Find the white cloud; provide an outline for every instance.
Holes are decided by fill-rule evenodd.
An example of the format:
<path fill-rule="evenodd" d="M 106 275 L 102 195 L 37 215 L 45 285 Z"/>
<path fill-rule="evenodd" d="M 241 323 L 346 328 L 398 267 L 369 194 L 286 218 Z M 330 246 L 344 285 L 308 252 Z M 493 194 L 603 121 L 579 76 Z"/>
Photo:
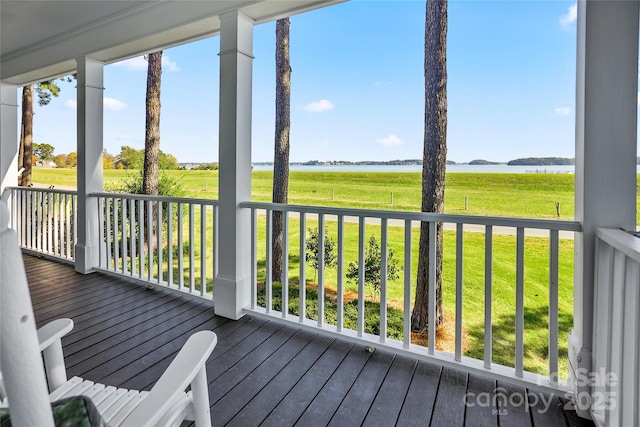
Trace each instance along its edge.
<path fill-rule="evenodd" d="M 571 108 L 569 107 L 559 107 L 554 110 L 557 115 L 562 116 L 568 116 L 571 112 Z"/>
<path fill-rule="evenodd" d="M 403 141 L 395 135 L 391 134 L 388 137 L 380 139 L 377 140 L 377 142 L 385 146 L 392 146 L 399 145 L 403 143 Z"/>
<path fill-rule="evenodd" d="M 113 98 L 105 97 L 103 101 L 104 108 L 114 111 L 118 111 L 123 109 L 127 107 L 127 104 L 119 100 Z M 65 107 L 72 109 L 77 109 L 77 100 L 70 99 L 65 102 Z"/>
<path fill-rule="evenodd" d="M 560 24 L 561 24 L 563 28 L 568 28 L 574 23 L 577 21 L 577 3 L 570 6 L 569 6 L 568 10 L 566 14 L 561 16 L 560 20 Z"/>
<path fill-rule="evenodd" d="M 127 104 L 123 102 L 113 98 L 106 97 L 103 101 L 103 104 L 105 108 L 113 111 L 118 111 L 123 109 L 127 107 Z"/>
<path fill-rule="evenodd" d="M 162 66 L 164 70 L 171 72 L 175 72 L 180 71 L 180 69 L 176 62 L 171 60 L 168 55 L 163 55 L 162 60 Z"/>
<path fill-rule="evenodd" d="M 312 102 L 302 108 L 306 111 L 314 113 L 328 111 L 333 109 L 334 107 L 333 103 L 326 99 L 320 99 L 322 100 Z"/>
<path fill-rule="evenodd" d="M 374 83 L 374 86 L 389 86 L 393 84 L 393 82 L 385 82 L 379 81 Z"/>
<path fill-rule="evenodd" d="M 112 64 L 116 66 L 121 66 L 127 69 L 132 70 L 146 70 L 148 67 L 148 62 L 143 56 L 139 56 Z M 168 72 L 180 71 L 179 67 L 175 61 L 171 60 L 169 56 L 163 54 L 162 58 L 162 62 L 163 70 L 170 71 Z"/>
<path fill-rule="evenodd" d="M 117 66 L 121 66 L 127 69 L 132 70 L 146 70 L 148 65 L 146 61 L 143 56 L 139 56 L 115 63 L 112 65 Z"/>

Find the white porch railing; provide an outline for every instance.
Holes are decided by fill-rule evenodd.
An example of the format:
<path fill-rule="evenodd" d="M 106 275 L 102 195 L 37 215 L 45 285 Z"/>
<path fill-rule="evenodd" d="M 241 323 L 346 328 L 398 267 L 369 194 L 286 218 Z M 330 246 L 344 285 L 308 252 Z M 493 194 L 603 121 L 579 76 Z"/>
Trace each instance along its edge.
<path fill-rule="evenodd" d="M 250 313 L 297 323 L 301 326 L 352 339 L 367 345 L 379 346 L 436 360 L 441 364 L 462 367 L 486 376 L 545 387 L 549 389 L 571 392 L 569 384 L 558 379 L 558 274 L 559 244 L 560 236 L 572 238 L 574 233 L 582 231 L 578 222 L 452 215 L 412 212 L 382 211 L 301 206 L 251 202 L 240 204 L 252 211 L 253 282 L 257 285 L 252 289 Z M 435 280 L 430 280 L 430 317 L 427 347 L 411 343 L 411 323 L 412 293 L 416 279 L 411 269 L 418 256 L 412 240 L 417 243 L 415 229 L 422 221 L 427 222 L 433 233 L 438 222 L 445 223 L 445 229 L 455 229 L 455 348 L 449 352 L 436 350 L 435 309 Z M 368 332 L 364 326 L 372 320 L 366 318 L 365 301 L 366 291 L 362 268 L 357 281 L 357 321 L 355 327 L 350 328 L 345 325 L 345 252 L 357 253 L 358 265 L 364 265 L 365 243 L 370 233 L 366 227 L 375 227 L 381 243 L 381 260 L 387 259 L 391 227 L 399 228 L 402 241 L 396 244 L 401 246 L 403 273 L 403 338 L 399 340 L 388 337 L 389 287 L 386 278 L 386 263 L 381 263 L 380 312 L 375 314 L 380 320 L 374 320 L 378 331 L 374 333 Z M 306 286 L 299 286 L 298 295 L 299 300 L 294 315 L 288 310 L 274 307 L 275 295 L 279 290 L 275 288 L 271 278 L 271 219 L 275 210 L 284 212 L 284 234 L 290 237 L 283 242 L 284 262 L 281 296 L 281 307 L 288 307 L 289 285 L 287 260 L 294 253 L 300 257 L 299 283 L 304 284 L 309 276 L 305 262 L 307 226 L 311 225 L 318 228 L 318 249 L 323 251 L 325 230 L 330 226 L 337 241 L 337 261 L 335 281 L 336 319 L 325 319 L 325 275 L 324 256 L 318 255 L 317 288 L 317 315 L 309 316 L 307 309 L 308 300 Z M 524 367 L 525 299 L 533 296 L 526 294 L 525 267 L 525 235 L 543 235 L 548 243 L 548 334 L 547 375 L 528 372 Z M 515 306 L 513 310 L 515 326 L 515 359 L 512 366 L 505 366 L 495 363 L 493 324 L 496 315 L 492 309 L 493 286 L 493 237 L 500 232 L 512 234 L 515 241 L 515 260 L 514 269 Z M 463 252 L 466 231 L 476 231 L 484 234 L 484 297 L 484 313 L 463 313 L 465 282 L 463 275 L 465 259 Z M 463 356 L 463 318 L 481 315 L 484 319 L 484 355 L 481 360 Z M 265 251 L 265 267 L 259 271 L 264 277 L 264 285 L 258 282 L 259 247 Z M 355 235 L 357 249 L 347 248 L 348 233 Z M 435 277 L 435 257 L 430 257 L 429 276 Z M 430 253 L 435 253 L 435 242 L 431 242 Z M 299 222 L 298 227 L 290 228 L 291 221 Z M 295 243 L 288 242 L 296 234 Z"/>
<path fill-rule="evenodd" d="M 71 261 L 74 259 L 74 248 L 76 241 L 76 228 L 77 196 L 75 191 L 69 191 L 53 189 L 44 189 L 29 187 L 12 187 L 7 189 L 10 193 L 11 226 L 17 233 L 20 245 L 24 249 L 49 256 Z"/>
<path fill-rule="evenodd" d="M 217 272 L 217 238 L 218 204 L 217 200 L 106 193 L 91 194 L 98 204 L 100 218 L 99 223 L 104 225 L 99 231 L 101 246 L 99 252 L 99 268 L 104 270 L 184 292 L 209 300 L 213 299 L 212 292 L 213 280 Z"/>
<path fill-rule="evenodd" d="M 587 381 L 592 386 L 591 409 L 593 419 L 599 426 L 636 426 L 640 424 L 640 327 L 640 239 L 622 230 L 606 229 L 597 229 L 594 308 L 593 365 L 593 373 L 580 373 L 578 380 Z M 585 404 L 584 396 L 578 396 L 577 404 Z"/>

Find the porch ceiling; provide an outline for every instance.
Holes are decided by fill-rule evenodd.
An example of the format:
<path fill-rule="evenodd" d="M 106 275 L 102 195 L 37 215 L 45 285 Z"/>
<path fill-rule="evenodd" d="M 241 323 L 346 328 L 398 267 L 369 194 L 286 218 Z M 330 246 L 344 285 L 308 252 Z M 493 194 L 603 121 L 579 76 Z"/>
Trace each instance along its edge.
<path fill-rule="evenodd" d="M 337 3 L 345 0 L 212 0 L 206 1 L 174 0 L 165 1 L 153 0 L 105 0 L 97 1 L 75 0 L 50 0 L 42 1 L 20 0 L 1 0 L 0 6 L 0 78 L 6 82 L 21 85 L 76 71 L 75 58 L 86 56 L 109 63 L 218 34 L 220 28 L 219 15 L 237 9 L 257 24 Z"/>

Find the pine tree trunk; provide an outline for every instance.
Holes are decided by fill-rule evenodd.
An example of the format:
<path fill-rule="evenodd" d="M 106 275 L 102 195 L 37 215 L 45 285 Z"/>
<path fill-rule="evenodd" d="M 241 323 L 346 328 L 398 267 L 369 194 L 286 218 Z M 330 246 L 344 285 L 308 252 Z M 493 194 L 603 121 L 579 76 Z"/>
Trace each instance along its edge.
<path fill-rule="evenodd" d="M 447 81 L 446 64 L 447 6 L 447 0 L 428 0 L 426 7 L 425 38 L 425 125 L 422 182 L 422 212 L 444 212 L 444 196 L 446 161 L 447 101 L 446 85 Z M 428 223 L 421 223 L 418 269 L 415 300 L 411 321 L 413 330 L 424 330 L 428 327 L 429 302 L 429 284 L 428 269 L 430 256 L 436 256 L 436 310 L 435 317 L 437 326 L 444 322 L 442 305 L 441 276 L 442 268 L 443 236 L 442 223 L 437 224 L 435 236 L 430 236 Z M 429 254 L 429 240 L 436 238 L 436 254 Z"/>
<path fill-rule="evenodd" d="M 162 57 L 162 51 L 148 54 L 148 69 L 146 99 L 145 151 L 144 158 L 143 183 L 142 188 L 144 194 L 153 195 L 158 195 L 159 185 L 160 119 L 160 114 L 161 104 L 160 100 L 161 78 L 162 67 L 161 63 Z M 158 231 L 157 214 L 157 203 L 153 203 L 152 214 L 152 226 L 153 242 L 148 242 L 148 248 L 155 248 L 156 236 Z M 145 223 L 147 216 L 145 213 Z M 147 222 L 146 227 L 150 226 Z"/>
<path fill-rule="evenodd" d="M 19 178 L 19 186 L 28 186 L 32 184 L 32 168 L 33 146 L 33 85 L 23 87 L 22 100 L 22 117 L 21 134 L 20 149 L 21 161 L 18 166 L 18 169 L 25 168 Z"/>
<path fill-rule="evenodd" d="M 290 129 L 290 85 L 291 70 L 289 56 L 289 35 L 290 21 L 288 17 L 277 21 L 276 26 L 276 98 L 274 168 L 272 202 L 277 203 L 288 203 L 289 160 L 290 144 L 289 145 Z M 272 280 L 281 282 L 283 273 L 283 239 L 287 237 L 283 235 L 283 213 L 276 210 L 273 214 L 272 241 L 273 256 L 272 261 Z"/>

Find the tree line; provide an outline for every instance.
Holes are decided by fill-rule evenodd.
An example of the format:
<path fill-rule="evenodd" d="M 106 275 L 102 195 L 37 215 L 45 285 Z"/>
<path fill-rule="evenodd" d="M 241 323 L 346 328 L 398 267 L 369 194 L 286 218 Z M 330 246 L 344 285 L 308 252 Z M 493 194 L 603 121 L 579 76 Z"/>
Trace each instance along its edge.
<path fill-rule="evenodd" d="M 137 150 L 128 146 L 121 146 L 121 152 L 115 155 L 111 154 L 107 150 L 103 150 L 103 169 L 124 169 L 139 170 L 143 169 L 145 150 L 141 149 Z M 34 142 L 33 147 L 33 164 L 52 162 L 59 168 L 73 168 L 77 166 L 77 153 L 73 152 L 66 154 L 54 154 L 55 149 L 52 145 L 45 143 L 39 144 Z M 180 169 L 177 159 L 171 154 L 163 152 L 159 149 L 159 169 L 164 170 L 173 170 Z"/>

